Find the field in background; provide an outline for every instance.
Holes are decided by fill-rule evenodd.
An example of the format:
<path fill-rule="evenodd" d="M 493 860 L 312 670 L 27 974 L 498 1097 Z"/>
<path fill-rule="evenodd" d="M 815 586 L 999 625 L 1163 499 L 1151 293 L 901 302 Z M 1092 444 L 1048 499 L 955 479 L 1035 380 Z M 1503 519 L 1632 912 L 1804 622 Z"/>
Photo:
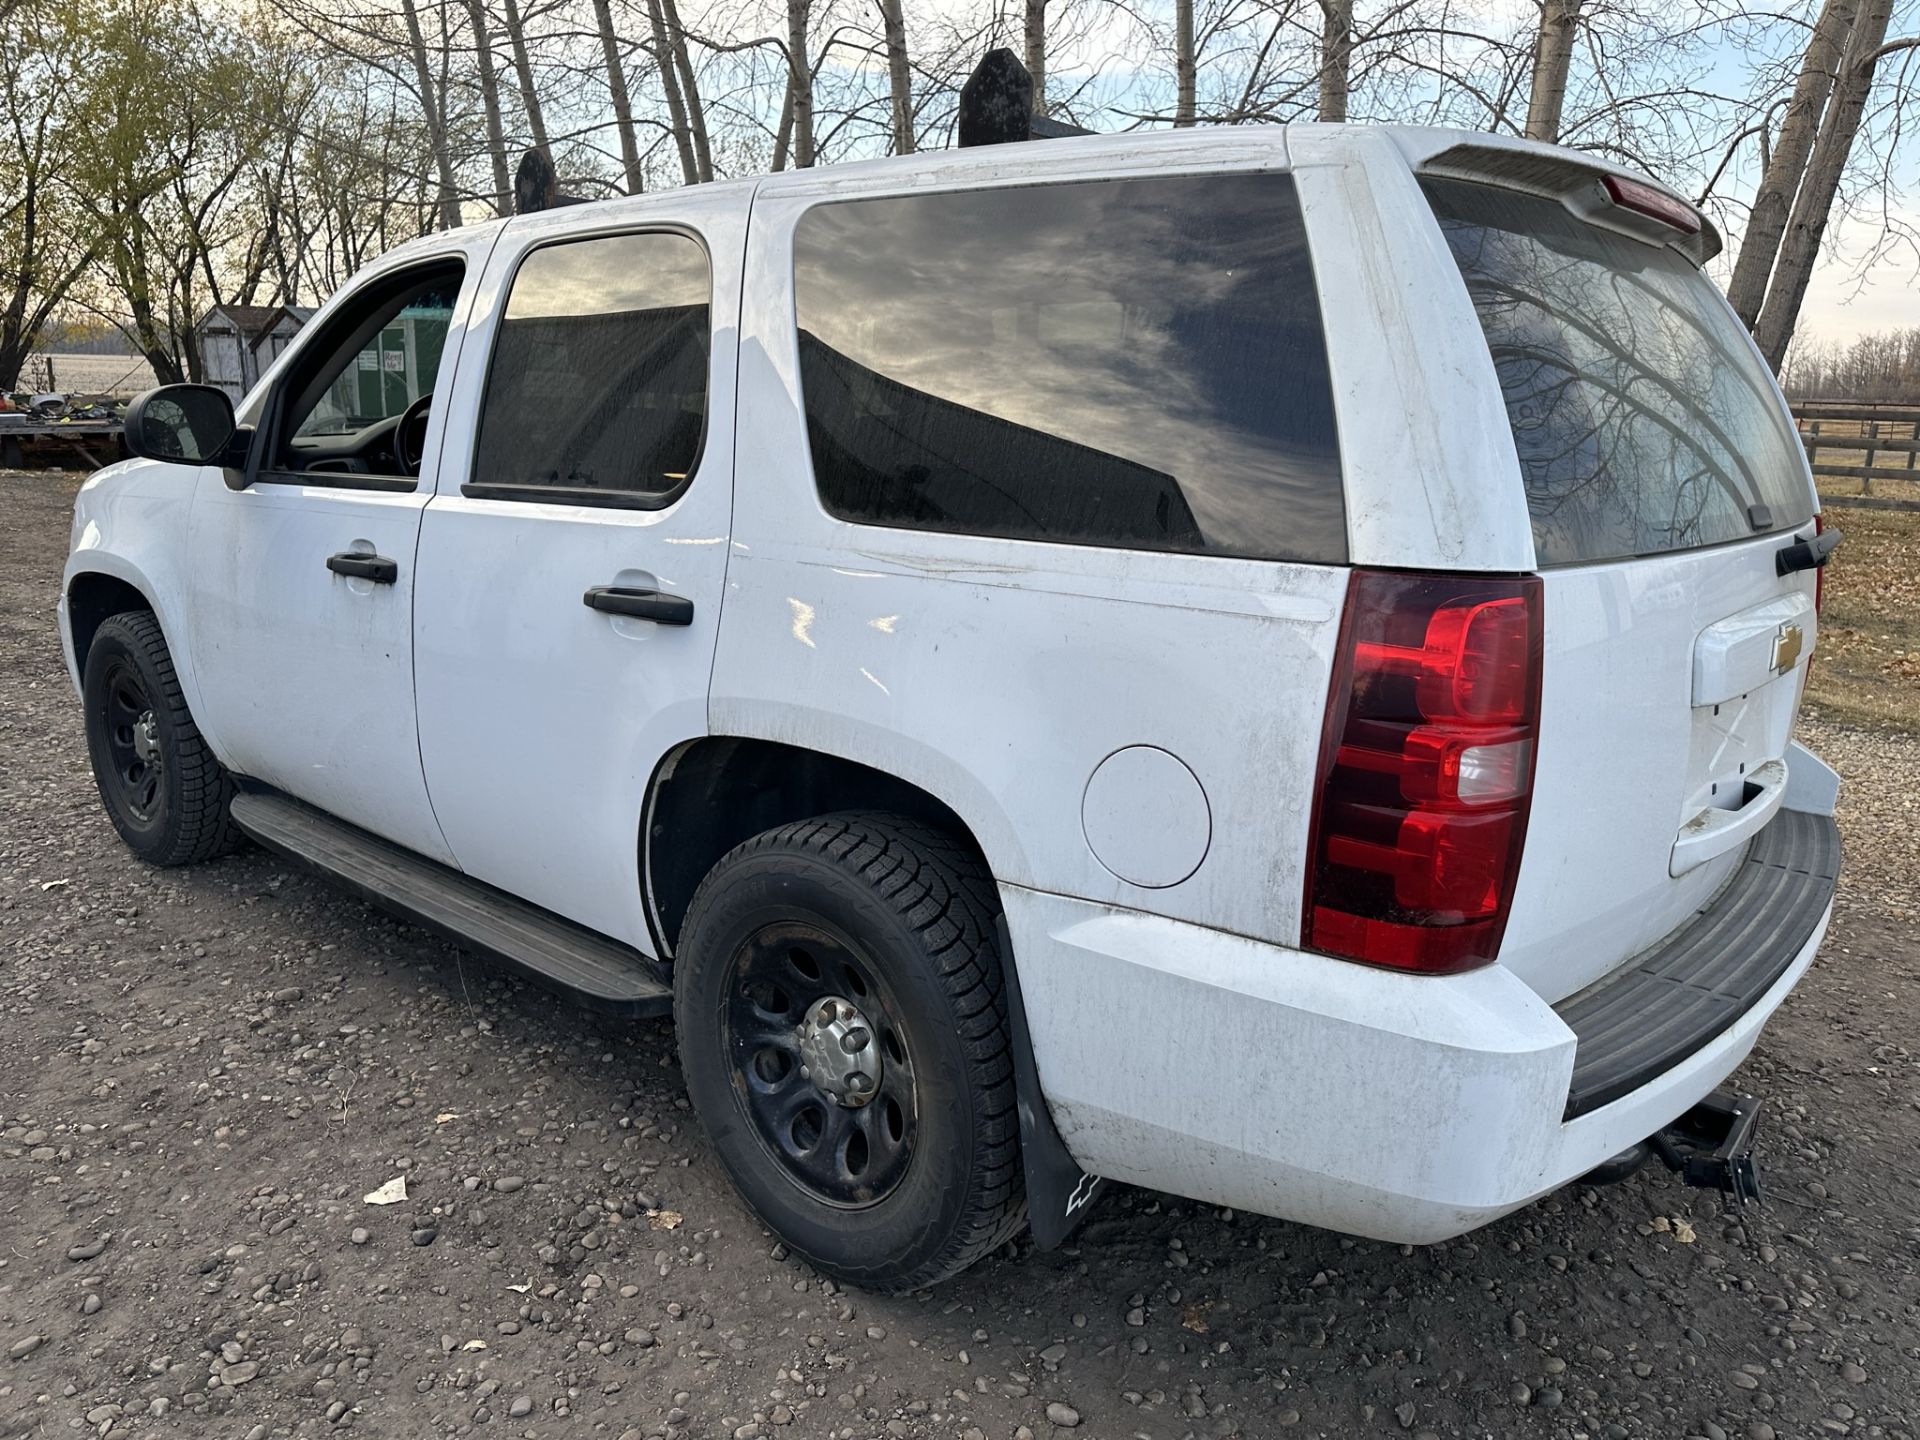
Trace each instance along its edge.
<path fill-rule="evenodd" d="M 29 358 L 20 375 L 20 388 L 38 391 L 44 388 L 67 393 L 132 396 L 156 385 L 151 366 L 143 357 L 122 355 L 56 354 L 49 355 L 36 353 Z M 42 386 L 49 362 L 52 370 L 52 386 Z"/>
<path fill-rule="evenodd" d="M 1920 734 L 1920 512 L 1894 512 L 1833 505 L 1826 513 L 1827 523 L 1846 534 L 1827 569 L 1817 653 L 1811 670 L 1808 700 L 1818 712 L 1837 719 Z M 1874 482 L 1878 494 L 1884 482 Z"/>

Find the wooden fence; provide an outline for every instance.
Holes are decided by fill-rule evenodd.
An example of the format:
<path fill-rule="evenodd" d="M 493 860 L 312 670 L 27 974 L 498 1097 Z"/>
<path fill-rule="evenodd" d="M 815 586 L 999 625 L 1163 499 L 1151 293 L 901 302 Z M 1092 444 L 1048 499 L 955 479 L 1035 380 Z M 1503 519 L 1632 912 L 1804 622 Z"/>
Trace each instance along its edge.
<path fill-rule="evenodd" d="M 1839 500 L 1898 500 L 1920 506 L 1920 405 L 1873 404 L 1847 401 L 1809 400 L 1793 402 L 1792 408 L 1821 494 Z M 1857 482 L 1857 490 L 1830 485 L 1828 481 Z M 1874 483 L 1881 482 L 1881 494 L 1876 498 Z"/>

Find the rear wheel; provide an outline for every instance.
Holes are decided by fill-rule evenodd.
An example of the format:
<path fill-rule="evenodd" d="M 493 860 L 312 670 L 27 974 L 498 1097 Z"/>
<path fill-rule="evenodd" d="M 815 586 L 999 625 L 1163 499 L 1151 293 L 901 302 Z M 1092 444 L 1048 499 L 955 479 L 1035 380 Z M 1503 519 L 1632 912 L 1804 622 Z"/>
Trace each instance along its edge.
<path fill-rule="evenodd" d="M 898 1292 L 927 1286 L 956 1273 L 1016 1233 L 1024 1220 L 1014 1085 L 991 880 L 977 858 L 940 832 L 901 817 L 842 813 L 764 832 L 727 855 L 702 882 L 689 911 L 675 968 L 678 1041 L 690 1095 L 718 1155 L 748 1203 L 787 1245 L 829 1275 L 870 1289 Z"/>
<path fill-rule="evenodd" d="M 107 814 L 124 841 L 140 858 L 163 867 L 205 860 L 233 848 L 240 838 L 227 813 L 234 789 L 231 778 L 208 749 L 189 712 L 158 623 L 149 612 L 129 612 L 110 617 L 101 624 L 88 650 L 83 680 L 86 734 L 93 771 Z"/>

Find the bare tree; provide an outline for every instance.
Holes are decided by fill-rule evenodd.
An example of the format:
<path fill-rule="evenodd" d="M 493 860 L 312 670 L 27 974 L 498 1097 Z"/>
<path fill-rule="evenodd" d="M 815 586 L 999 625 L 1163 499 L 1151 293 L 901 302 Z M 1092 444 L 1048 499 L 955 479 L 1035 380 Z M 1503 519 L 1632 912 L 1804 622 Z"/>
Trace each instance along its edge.
<path fill-rule="evenodd" d="M 534 77 L 522 14 L 517 0 L 503 0 L 505 28 L 508 36 L 519 90 L 534 145 L 544 153 L 550 154 L 550 145 L 544 118 L 544 109 Z"/>
<path fill-rule="evenodd" d="M 705 182 L 715 179 L 710 137 L 699 77 L 691 64 L 685 28 L 680 19 L 677 0 L 660 0 L 667 41 L 686 112 L 699 180 Z"/>
<path fill-rule="evenodd" d="M 894 154 L 910 154 L 916 150 L 912 101 L 911 75 L 901 0 L 879 0 L 883 21 L 889 72 L 892 141 Z M 1036 111 L 1039 106 L 1036 83 Z"/>
<path fill-rule="evenodd" d="M 1033 86 L 1033 112 L 1038 115 L 1048 114 L 1047 85 L 1047 33 L 1046 12 L 1047 0 L 1024 0 L 1024 63 L 1031 75 Z"/>
<path fill-rule="evenodd" d="M 1755 341 L 1770 364 L 1778 371 L 1791 340 L 1829 218 L 1860 127 L 1895 0 L 1862 0 L 1801 185 L 1795 198 L 1767 294 L 1754 329 Z"/>
<path fill-rule="evenodd" d="M 1177 127 L 1192 127 L 1196 122 L 1197 94 L 1197 70 L 1193 0 L 1174 0 L 1176 80 L 1176 103 L 1173 123 Z"/>
<path fill-rule="evenodd" d="M 471 28 L 475 66 L 482 98 L 489 157 L 494 184 L 493 205 L 497 215 L 507 215 L 511 208 L 511 189 L 497 75 L 484 0 L 465 0 Z"/>
<path fill-rule="evenodd" d="M 626 191 L 630 195 L 640 194 L 644 189 L 644 175 L 619 39 L 616 33 L 609 0 L 593 0 L 597 29 L 602 44 L 609 92 L 621 152 Z"/>
<path fill-rule="evenodd" d="M 441 93 L 434 80 L 416 7 L 415 0 L 401 0 L 409 41 L 409 52 L 416 75 L 419 97 L 428 129 L 433 158 L 439 180 L 438 204 L 442 229 L 455 229 L 461 225 L 460 205 L 441 99 Z"/>
<path fill-rule="evenodd" d="M 787 50 L 791 112 L 793 163 L 797 169 L 811 167 L 815 162 L 813 70 L 808 47 L 811 0 L 787 0 Z"/>
<path fill-rule="evenodd" d="M 1762 172 L 1727 293 L 1735 311 L 1750 329 L 1756 324 L 1787 225 L 1794 196 L 1799 190 L 1857 11 L 1857 0 L 1826 0 L 1807 45 L 1796 85 Z"/>
<path fill-rule="evenodd" d="M 691 185 L 701 182 L 699 163 L 695 155 L 685 102 L 677 69 L 672 59 L 661 0 L 646 0 L 654 42 L 654 52 L 671 121 L 673 135 L 681 164 L 684 183 Z"/>
<path fill-rule="evenodd" d="M 1573 49 L 1580 24 L 1583 0 L 1541 0 L 1541 16 L 1535 42 L 1531 87 L 1524 132 L 1528 138 L 1551 142 L 1559 140 Z"/>
<path fill-rule="evenodd" d="M 1327 122 L 1343 122 L 1347 119 L 1352 62 L 1354 14 L 1353 0 L 1320 0 L 1322 15 L 1319 73 L 1318 119 Z"/>

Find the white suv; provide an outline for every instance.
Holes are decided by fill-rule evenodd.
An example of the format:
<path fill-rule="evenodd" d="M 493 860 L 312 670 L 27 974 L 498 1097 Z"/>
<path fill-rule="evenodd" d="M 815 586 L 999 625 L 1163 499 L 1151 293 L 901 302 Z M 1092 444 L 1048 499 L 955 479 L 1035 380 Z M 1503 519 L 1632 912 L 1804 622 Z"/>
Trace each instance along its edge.
<path fill-rule="evenodd" d="M 1031 1225 L 1055 1244 L 1108 1178 L 1395 1242 L 1453 1237 L 1581 1176 L 1617 1177 L 1654 1152 L 1695 1181 L 1750 1192 L 1751 1100 L 1709 1099 L 1810 964 L 1827 925 L 1838 860 L 1834 774 L 1792 740 L 1828 549 L 1805 459 L 1770 373 L 1701 268 L 1718 237 L 1671 192 L 1567 151 L 1457 132 L 1308 126 L 1083 139 L 894 159 L 544 211 L 418 240 L 379 260 L 320 312 L 238 409 L 204 387 L 153 391 L 128 416 L 135 459 L 100 472 L 80 493 L 60 615 L 104 803 L 131 848 L 158 865 L 206 859 L 245 834 L 461 941 L 627 1013 L 674 1015 L 687 1086 L 717 1154 L 765 1224 L 826 1273 L 877 1289 L 931 1284 Z"/>

